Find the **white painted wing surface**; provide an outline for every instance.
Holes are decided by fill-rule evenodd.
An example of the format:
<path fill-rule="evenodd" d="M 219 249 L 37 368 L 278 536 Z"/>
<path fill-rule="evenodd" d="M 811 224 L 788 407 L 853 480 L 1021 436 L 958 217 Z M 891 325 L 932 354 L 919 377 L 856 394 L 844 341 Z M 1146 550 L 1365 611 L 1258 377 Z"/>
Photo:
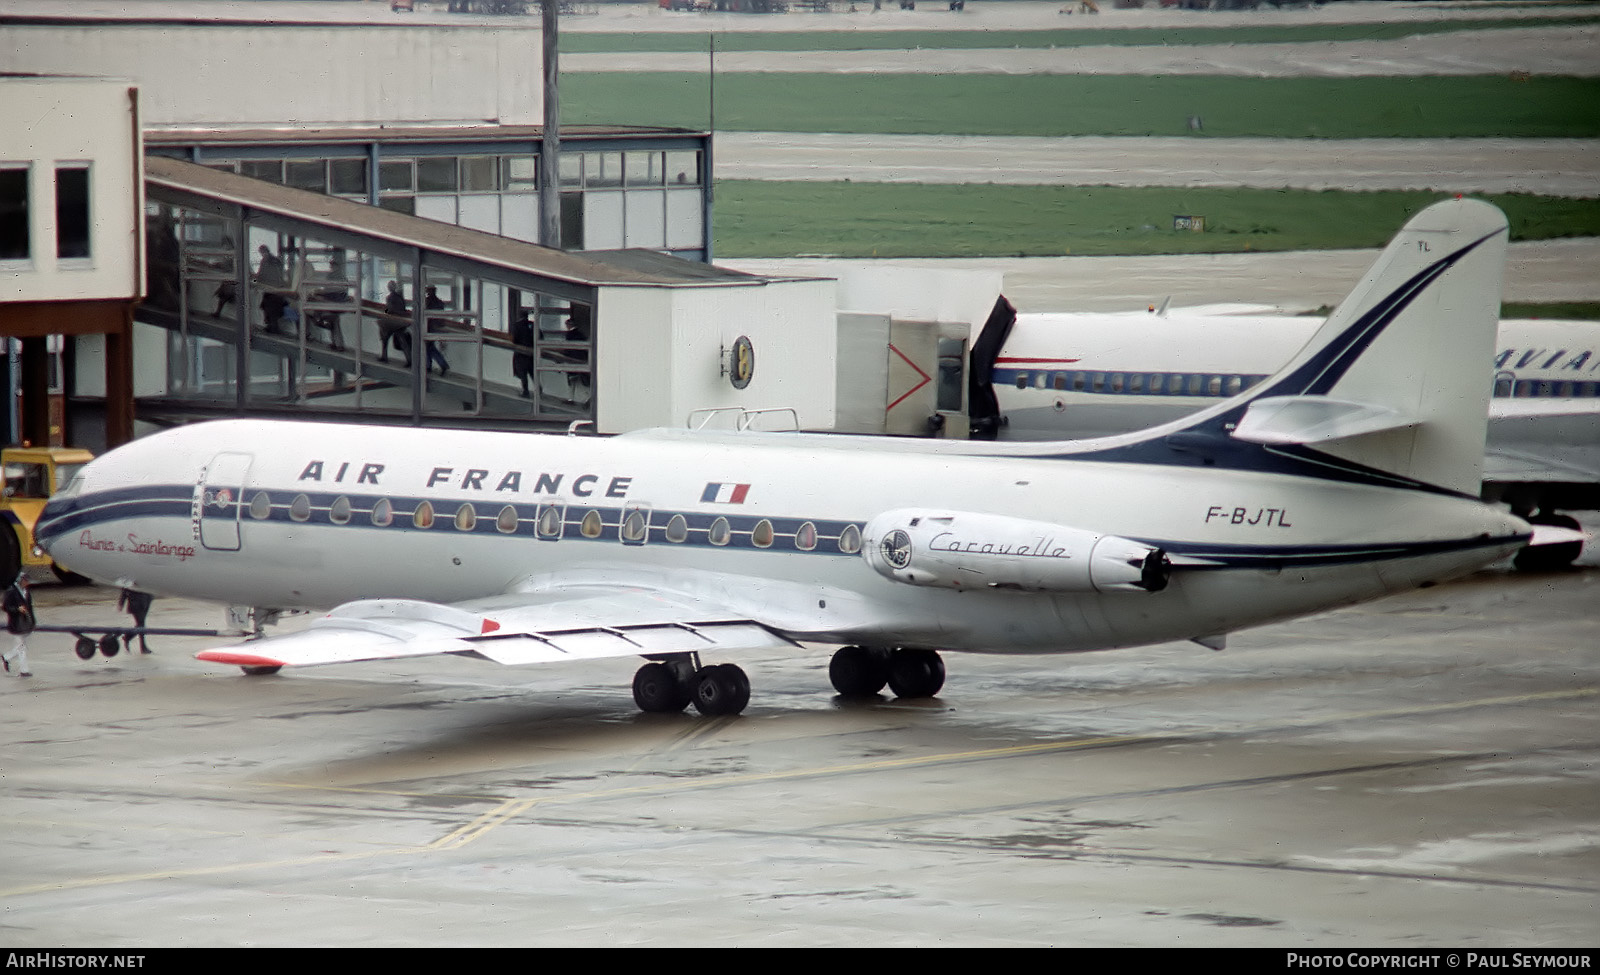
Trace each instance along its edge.
<path fill-rule="evenodd" d="M 703 652 L 795 646 L 758 621 L 736 615 L 698 598 L 641 588 L 586 586 L 578 589 L 531 594 L 513 594 L 451 605 L 400 599 L 361 600 L 338 606 L 300 632 L 251 641 L 198 653 L 197 660 L 251 667 L 302 666 L 440 654 L 473 654 L 504 664 L 526 664 L 676 652 Z"/>

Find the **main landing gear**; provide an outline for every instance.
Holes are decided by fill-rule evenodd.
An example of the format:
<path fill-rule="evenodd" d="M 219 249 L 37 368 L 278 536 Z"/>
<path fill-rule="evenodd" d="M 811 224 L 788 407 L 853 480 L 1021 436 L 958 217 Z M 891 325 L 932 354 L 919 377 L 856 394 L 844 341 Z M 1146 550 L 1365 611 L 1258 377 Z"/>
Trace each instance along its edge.
<path fill-rule="evenodd" d="M 668 713 L 681 711 L 691 703 L 702 714 L 708 716 L 738 715 L 747 706 L 750 696 L 750 681 L 742 669 L 732 664 L 699 666 L 696 654 L 683 654 L 643 665 L 636 673 L 633 683 L 634 701 L 643 712 Z"/>
<path fill-rule="evenodd" d="M 746 708 L 750 697 L 750 681 L 742 669 L 732 664 L 700 666 L 695 654 L 674 654 L 641 666 L 633 680 L 633 696 L 640 710 L 652 713 L 677 713 L 692 703 L 697 711 L 706 716 L 738 715 Z M 897 698 L 932 698 L 943 686 L 946 671 L 940 654 L 929 649 L 844 646 L 833 655 L 829 669 L 830 680 L 837 692 L 845 698 L 874 698 L 886 685 Z"/>
<path fill-rule="evenodd" d="M 945 681 L 945 666 L 938 653 L 929 649 L 846 646 L 836 651 L 830 663 L 829 671 L 830 681 L 841 696 L 848 698 L 863 698 L 876 696 L 886 684 L 898 698 L 924 698 L 936 695 Z"/>

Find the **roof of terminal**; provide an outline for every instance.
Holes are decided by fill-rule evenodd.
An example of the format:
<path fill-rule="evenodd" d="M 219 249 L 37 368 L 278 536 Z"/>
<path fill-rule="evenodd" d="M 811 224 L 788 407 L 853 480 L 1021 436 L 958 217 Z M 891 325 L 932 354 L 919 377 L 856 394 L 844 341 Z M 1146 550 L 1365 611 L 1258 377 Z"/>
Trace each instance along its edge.
<path fill-rule="evenodd" d="M 780 279 L 731 270 L 650 251 L 570 252 L 234 174 L 175 159 L 147 155 L 144 174 L 149 183 L 374 238 L 563 281 L 592 286 L 753 286 Z"/>

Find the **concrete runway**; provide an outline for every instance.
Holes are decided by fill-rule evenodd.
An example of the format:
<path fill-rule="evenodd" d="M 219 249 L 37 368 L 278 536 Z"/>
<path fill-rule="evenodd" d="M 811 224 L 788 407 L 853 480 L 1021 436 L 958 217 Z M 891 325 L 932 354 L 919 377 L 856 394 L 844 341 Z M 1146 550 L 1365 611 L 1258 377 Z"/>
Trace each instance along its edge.
<path fill-rule="evenodd" d="M 32 679 L 0 678 L 1 781 L 0 944 L 10 948 L 181 946 L 976 946 L 1587 947 L 1600 938 L 1600 652 L 1600 569 L 1545 576 L 1487 575 L 1353 609 L 1235 635 L 1220 654 L 1185 644 L 1067 657 L 947 657 L 951 680 L 935 701 L 844 705 L 827 688 L 825 648 L 809 656 L 741 655 L 756 690 L 740 719 L 638 715 L 628 697 L 629 661 L 521 670 L 451 658 L 360 664 L 251 679 L 189 658 L 206 640 L 157 639 L 155 655 L 77 661 L 67 636 L 34 636 Z M 113 597 L 99 590 L 39 587 L 42 619 L 116 621 Z M 216 612 L 158 600 L 155 621 L 209 626 Z"/>

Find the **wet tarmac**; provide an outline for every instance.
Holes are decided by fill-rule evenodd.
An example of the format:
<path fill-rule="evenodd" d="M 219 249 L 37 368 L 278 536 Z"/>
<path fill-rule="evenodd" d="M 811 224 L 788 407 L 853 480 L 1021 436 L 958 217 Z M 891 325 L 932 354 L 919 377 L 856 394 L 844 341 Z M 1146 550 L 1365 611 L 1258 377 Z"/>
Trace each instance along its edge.
<path fill-rule="evenodd" d="M 1385 601 L 1235 635 L 1222 653 L 1183 644 L 1065 657 L 946 656 L 951 678 L 937 700 L 846 705 L 828 691 L 826 647 L 801 655 L 741 655 L 756 690 L 743 717 L 641 716 L 629 700 L 630 662 L 519 669 L 452 657 L 362 664 L 252 678 L 190 658 L 208 640 L 158 638 L 153 654 L 77 660 L 68 635 L 35 635 L 32 679 L 0 679 L 0 945 L 11 947 L 486 945 L 1050 945 L 1583 947 L 1600 938 L 1600 647 L 1600 568 L 1549 575 L 1490 574 Z M 100 589 L 39 587 L 41 620 L 118 622 L 114 597 Z M 212 626 L 215 609 L 160 600 L 152 623 Z"/>

